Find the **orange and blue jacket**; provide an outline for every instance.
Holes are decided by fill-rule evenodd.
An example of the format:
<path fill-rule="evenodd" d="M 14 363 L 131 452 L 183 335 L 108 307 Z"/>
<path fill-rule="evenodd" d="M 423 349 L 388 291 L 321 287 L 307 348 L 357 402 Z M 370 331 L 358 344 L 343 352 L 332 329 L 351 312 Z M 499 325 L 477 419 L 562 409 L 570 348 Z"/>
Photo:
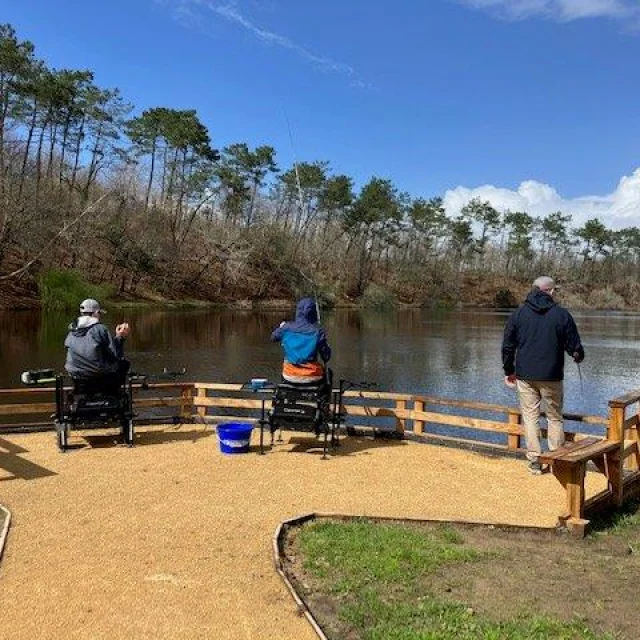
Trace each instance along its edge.
<path fill-rule="evenodd" d="M 317 310 L 314 300 L 310 298 L 303 298 L 297 304 L 295 320 L 285 323 L 274 330 L 270 340 L 280 342 L 284 353 L 284 359 L 282 372 L 284 377 L 288 379 L 317 379 L 324 375 L 324 366 L 318 362 L 318 355 L 325 363 L 331 358 L 331 349 L 328 344 L 325 332 L 318 322 Z"/>

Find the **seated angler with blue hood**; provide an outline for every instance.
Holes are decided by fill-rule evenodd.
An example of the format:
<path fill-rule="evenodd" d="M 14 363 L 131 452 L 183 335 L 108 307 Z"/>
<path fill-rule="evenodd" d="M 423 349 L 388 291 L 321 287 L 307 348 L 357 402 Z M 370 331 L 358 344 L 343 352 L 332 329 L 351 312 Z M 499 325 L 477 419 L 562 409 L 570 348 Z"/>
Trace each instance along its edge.
<path fill-rule="evenodd" d="M 118 324 L 115 331 L 115 337 L 111 335 L 107 328 L 101 321 L 102 308 L 95 299 L 85 299 L 80 306 L 80 316 L 69 327 L 69 332 L 64 343 L 67 350 L 65 368 L 76 383 L 90 385 L 92 389 L 99 390 L 113 394 L 123 382 L 130 365 L 124 357 L 124 340 L 129 334 L 129 323 Z"/>
<path fill-rule="evenodd" d="M 319 323 L 316 302 L 310 298 L 303 298 L 297 304 L 295 320 L 281 323 L 272 333 L 270 340 L 280 342 L 284 353 L 284 360 L 282 370 L 282 380 L 295 384 L 308 385 L 315 385 L 326 379 L 325 366 L 331 356 L 331 349 L 328 344 L 325 332 Z M 319 356 L 323 363 L 318 362 Z"/>

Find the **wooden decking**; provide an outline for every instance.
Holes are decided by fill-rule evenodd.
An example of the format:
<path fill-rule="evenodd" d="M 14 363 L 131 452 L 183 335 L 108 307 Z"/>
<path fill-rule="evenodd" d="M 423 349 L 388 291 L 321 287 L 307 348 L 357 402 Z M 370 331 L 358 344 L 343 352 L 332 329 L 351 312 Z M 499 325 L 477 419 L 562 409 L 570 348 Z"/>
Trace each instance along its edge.
<path fill-rule="evenodd" d="M 15 640 L 40 638 L 227 639 L 315 638 L 273 568 L 271 538 L 280 521 L 315 510 L 348 514 L 447 519 L 553 527 L 564 503 L 563 491 L 552 475 L 530 477 L 522 460 L 487 456 L 454 449 L 398 440 L 346 439 L 338 454 L 323 462 L 311 436 L 284 433 L 287 442 L 266 455 L 222 456 L 211 426 L 186 424 L 181 427 L 140 427 L 134 449 L 113 445 L 113 437 L 90 432 L 72 435 L 71 443 L 82 447 L 60 455 L 52 433 L 0 436 L 0 500 L 13 512 L 13 520 L 0 570 L 0 635 Z M 603 489 L 595 474 L 587 473 L 590 493 Z"/>

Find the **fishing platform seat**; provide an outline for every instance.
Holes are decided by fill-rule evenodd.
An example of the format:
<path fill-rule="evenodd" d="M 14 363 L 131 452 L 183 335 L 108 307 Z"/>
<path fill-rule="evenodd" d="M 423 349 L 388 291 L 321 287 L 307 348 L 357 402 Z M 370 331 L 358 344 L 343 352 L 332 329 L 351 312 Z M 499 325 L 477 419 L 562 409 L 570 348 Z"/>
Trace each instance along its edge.
<path fill-rule="evenodd" d="M 329 434 L 331 435 L 331 445 L 336 446 L 336 427 L 332 405 L 332 386 L 324 380 L 312 385 L 308 384 L 303 385 L 281 381 L 275 388 L 272 400 L 272 406 L 265 421 L 269 427 L 271 435 L 271 445 L 273 445 L 275 431 L 283 429 L 312 432 L 318 437 L 324 434 L 323 456 L 326 458 Z M 266 426 L 261 422 L 261 430 Z"/>
<path fill-rule="evenodd" d="M 539 463 L 550 465 L 552 472 L 566 490 L 566 513 L 559 517 L 559 524 L 567 527 L 570 532 L 578 536 L 583 536 L 590 521 L 587 516 L 616 500 L 618 479 L 620 475 L 620 442 L 592 437 L 586 437 L 540 455 Z M 607 489 L 586 500 L 585 495 L 585 483 L 586 469 L 589 462 L 593 463 L 598 471 L 607 477 Z"/>
<path fill-rule="evenodd" d="M 69 430 L 76 427 L 95 428 L 117 425 L 121 432 L 124 445 L 133 446 L 134 430 L 133 426 L 132 385 L 130 377 L 122 378 L 110 375 L 93 378 L 72 378 L 72 388 L 64 389 L 63 377 L 59 375 L 56 379 L 56 400 L 55 427 L 59 449 L 63 452 L 68 448 Z"/>

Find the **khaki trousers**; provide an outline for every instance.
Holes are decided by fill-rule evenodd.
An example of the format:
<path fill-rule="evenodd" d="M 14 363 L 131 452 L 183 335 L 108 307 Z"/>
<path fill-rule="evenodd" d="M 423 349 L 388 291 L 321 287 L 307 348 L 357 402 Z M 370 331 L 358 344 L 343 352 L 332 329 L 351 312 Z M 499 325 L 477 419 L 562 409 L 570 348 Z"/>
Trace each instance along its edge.
<path fill-rule="evenodd" d="M 517 379 L 517 387 L 522 415 L 527 451 L 526 458 L 531 461 L 535 461 L 541 453 L 540 432 L 540 423 L 541 403 L 544 399 L 547 422 L 549 450 L 553 450 L 562 446 L 565 441 L 562 412 L 563 400 L 563 381 L 541 381 L 523 380 Z"/>

